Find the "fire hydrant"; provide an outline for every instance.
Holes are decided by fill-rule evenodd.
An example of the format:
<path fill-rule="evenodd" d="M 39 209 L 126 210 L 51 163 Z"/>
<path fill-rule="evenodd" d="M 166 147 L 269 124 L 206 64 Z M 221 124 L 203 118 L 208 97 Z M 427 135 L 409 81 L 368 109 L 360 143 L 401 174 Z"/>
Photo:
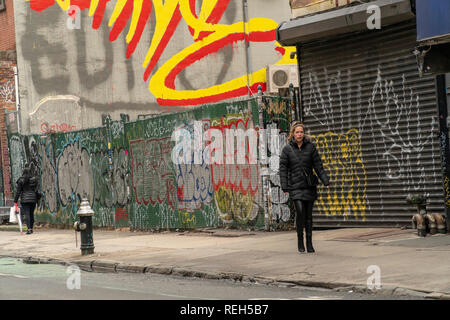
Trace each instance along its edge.
<path fill-rule="evenodd" d="M 406 200 L 407 204 L 415 204 L 417 207 L 417 214 L 413 215 L 412 221 L 413 223 L 413 228 L 417 228 L 418 232 L 418 236 L 425 237 L 427 232 L 427 222 L 426 217 L 427 213 L 426 206 L 426 198 L 422 196 L 415 196 L 411 194 L 408 194 Z"/>
<path fill-rule="evenodd" d="M 81 254 L 84 255 L 93 254 L 94 252 L 93 232 L 92 219 L 94 212 L 90 206 L 87 198 L 83 198 L 79 209 L 77 215 L 81 220 L 74 223 L 74 230 L 80 232 L 81 236 Z"/>

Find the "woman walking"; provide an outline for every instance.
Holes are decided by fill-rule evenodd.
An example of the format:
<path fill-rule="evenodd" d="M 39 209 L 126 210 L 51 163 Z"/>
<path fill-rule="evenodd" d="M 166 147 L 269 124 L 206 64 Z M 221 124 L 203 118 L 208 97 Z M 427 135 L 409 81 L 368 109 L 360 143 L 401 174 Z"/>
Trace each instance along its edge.
<path fill-rule="evenodd" d="M 279 172 L 280 176 L 282 190 L 289 195 L 295 206 L 296 212 L 296 221 L 298 244 L 298 252 L 305 252 L 303 236 L 303 229 L 306 229 L 306 244 L 307 252 L 315 252 L 312 243 L 312 214 L 314 202 L 317 198 L 317 189 L 318 179 L 313 173 L 313 168 L 325 186 L 329 187 L 329 178 L 323 167 L 321 159 L 316 147 L 305 134 L 305 126 L 300 122 L 296 121 L 291 126 L 287 144 L 282 150 L 280 158 L 280 168 Z"/>
<path fill-rule="evenodd" d="M 14 203 L 16 212 L 18 211 L 18 204 L 19 196 L 21 200 L 21 206 L 26 218 L 27 222 L 27 230 L 26 234 L 33 234 L 34 218 L 34 212 L 36 205 L 40 198 L 40 194 L 37 190 L 38 183 L 36 177 L 32 176 L 29 166 L 25 166 L 21 177 L 18 179 L 17 184 L 16 194 L 14 199 Z"/>

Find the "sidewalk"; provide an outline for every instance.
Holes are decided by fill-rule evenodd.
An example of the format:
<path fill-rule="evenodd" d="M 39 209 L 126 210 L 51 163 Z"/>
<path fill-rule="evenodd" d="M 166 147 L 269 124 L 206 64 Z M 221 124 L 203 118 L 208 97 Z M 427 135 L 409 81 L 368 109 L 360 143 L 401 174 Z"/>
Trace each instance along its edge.
<path fill-rule="evenodd" d="M 150 233 L 142 232 L 94 230 L 95 254 L 86 256 L 81 256 L 79 233 L 78 235 L 78 249 L 75 245 L 75 232 L 71 230 L 49 229 L 36 229 L 33 235 L 23 235 L 7 226 L 0 226 L 0 256 L 18 257 L 29 263 L 78 264 L 83 270 L 107 272 L 149 272 L 174 275 L 203 277 L 211 279 L 231 279 L 262 283 L 293 284 L 359 292 L 372 292 L 367 287 L 367 280 L 372 274 L 367 272 L 369 266 L 375 265 L 380 268 L 381 288 L 374 293 L 446 299 L 450 299 L 450 234 L 429 235 L 425 238 L 418 238 L 416 230 L 361 228 L 314 231 L 313 240 L 316 254 L 297 254 L 295 231 L 265 232 L 254 231 L 250 232 L 218 229 L 204 229 L 195 231 Z"/>

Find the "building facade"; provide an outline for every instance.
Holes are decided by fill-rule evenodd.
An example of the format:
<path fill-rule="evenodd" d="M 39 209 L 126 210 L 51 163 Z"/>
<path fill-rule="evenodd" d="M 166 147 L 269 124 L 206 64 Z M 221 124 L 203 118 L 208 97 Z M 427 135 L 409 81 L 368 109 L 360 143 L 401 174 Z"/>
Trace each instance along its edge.
<path fill-rule="evenodd" d="M 114 120 L 119 120 L 121 114 L 128 116 L 130 120 L 191 109 L 205 104 L 232 100 L 256 93 L 259 85 L 266 87 L 266 66 L 272 64 L 292 64 L 296 61 L 290 58 L 291 48 L 283 48 L 277 44 L 275 30 L 279 22 L 289 18 L 289 3 L 267 0 L 250 1 L 240 0 L 190 1 L 186 0 L 154 1 L 91 1 L 73 0 L 69 1 L 20 1 L 16 3 L 15 13 L 21 106 L 21 121 L 24 133 L 44 133 L 50 131 L 64 132 L 101 126 L 107 114 Z"/>
<path fill-rule="evenodd" d="M 2 0 L 0 3 L 0 146 L 1 152 L 0 156 L 1 164 L 1 177 L 0 181 L 1 191 L 0 201 L 3 205 L 4 199 L 11 199 L 10 163 L 7 134 L 7 123 L 8 117 L 12 117 L 14 123 L 16 106 L 15 79 L 15 68 L 17 67 L 15 30 L 13 0 Z"/>
<path fill-rule="evenodd" d="M 318 202 L 330 200 L 334 204 L 323 212 L 315 211 L 316 226 L 402 226 L 410 224 L 413 214 L 417 213 L 416 207 L 405 200 L 409 196 L 426 198 L 428 212 L 445 215 L 448 207 L 448 178 L 446 172 L 448 152 L 447 106 L 439 101 L 445 100 L 445 92 L 440 82 L 443 76 L 437 77 L 419 72 L 415 2 L 407 0 L 378 0 L 365 3 L 353 2 L 328 11 L 305 14 L 306 12 L 279 26 L 277 39 L 284 45 L 296 45 L 300 78 L 300 96 L 302 116 L 305 123 L 315 137 L 325 157 L 334 187 L 321 196 Z M 308 1 L 312 7 L 326 1 Z M 304 2 L 298 8 L 307 6 Z"/>

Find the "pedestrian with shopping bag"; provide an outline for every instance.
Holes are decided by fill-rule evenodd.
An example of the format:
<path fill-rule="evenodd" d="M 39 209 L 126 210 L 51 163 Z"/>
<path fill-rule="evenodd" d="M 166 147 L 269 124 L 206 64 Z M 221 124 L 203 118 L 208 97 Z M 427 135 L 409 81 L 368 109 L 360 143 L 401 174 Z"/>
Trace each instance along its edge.
<path fill-rule="evenodd" d="M 34 218 L 34 211 L 39 200 L 41 196 L 40 192 L 38 190 L 38 182 L 36 177 L 32 176 L 30 168 L 27 164 L 23 171 L 22 175 L 17 181 L 16 194 L 14 200 L 14 204 L 16 212 L 19 212 L 18 203 L 19 197 L 21 200 L 21 207 L 26 218 L 27 230 L 26 234 L 33 234 Z"/>

